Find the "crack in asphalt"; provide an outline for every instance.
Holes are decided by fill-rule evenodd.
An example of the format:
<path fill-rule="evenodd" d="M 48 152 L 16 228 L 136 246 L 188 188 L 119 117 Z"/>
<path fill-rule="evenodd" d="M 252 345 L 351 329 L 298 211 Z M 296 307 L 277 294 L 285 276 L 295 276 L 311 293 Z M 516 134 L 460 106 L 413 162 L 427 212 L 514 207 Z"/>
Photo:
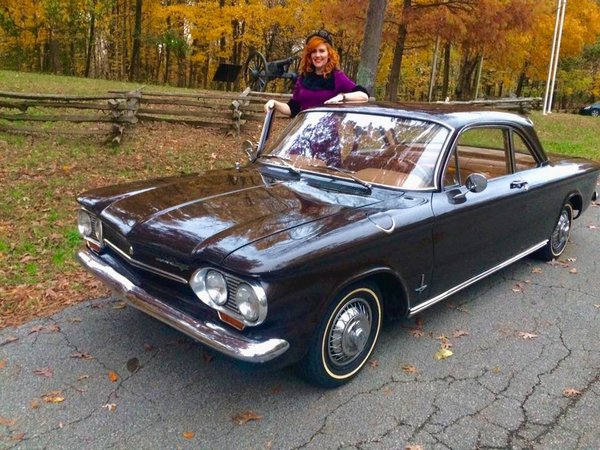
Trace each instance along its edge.
<path fill-rule="evenodd" d="M 543 378 L 547 375 L 552 375 L 570 356 L 572 354 L 570 349 L 566 345 L 563 338 L 562 330 L 558 327 L 560 334 L 560 341 L 567 352 L 568 353 L 558 360 L 550 370 L 540 373 L 536 375 L 537 380 L 520 403 L 520 408 L 524 418 L 516 429 L 510 431 L 508 442 L 510 446 L 514 446 L 516 440 L 520 439 L 530 444 L 527 438 L 523 435 L 525 430 L 530 426 L 530 423 L 538 425 L 543 425 L 531 419 L 526 407 L 526 405 L 530 399 L 536 392 L 538 387 L 542 386 Z M 535 443 L 540 434 L 541 433 L 537 433 L 539 434 L 530 441 Z"/>

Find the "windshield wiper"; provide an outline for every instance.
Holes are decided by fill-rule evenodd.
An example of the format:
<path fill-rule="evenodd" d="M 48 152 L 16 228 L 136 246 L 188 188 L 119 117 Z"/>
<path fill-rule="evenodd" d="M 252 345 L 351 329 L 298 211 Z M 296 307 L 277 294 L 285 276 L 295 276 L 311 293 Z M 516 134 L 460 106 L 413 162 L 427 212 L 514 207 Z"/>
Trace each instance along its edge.
<path fill-rule="evenodd" d="M 282 162 L 282 165 L 286 168 L 292 173 L 298 176 L 300 176 L 300 172 L 291 164 L 291 160 L 287 158 L 278 155 L 272 154 L 262 154 L 258 156 L 258 159 L 276 159 Z"/>
<path fill-rule="evenodd" d="M 334 171 L 342 173 L 348 175 L 352 180 L 368 189 L 370 192 L 372 188 L 371 184 L 353 175 L 354 171 L 347 169 L 345 169 L 334 166 L 329 165 L 325 166 L 311 165 L 311 167 L 320 168 L 325 168 Z"/>

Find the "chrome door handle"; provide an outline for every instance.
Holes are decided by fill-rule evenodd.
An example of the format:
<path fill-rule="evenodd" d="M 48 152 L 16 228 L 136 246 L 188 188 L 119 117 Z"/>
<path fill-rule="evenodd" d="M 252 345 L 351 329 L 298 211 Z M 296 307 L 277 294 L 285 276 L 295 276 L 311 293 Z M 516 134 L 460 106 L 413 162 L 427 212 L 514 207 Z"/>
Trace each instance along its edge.
<path fill-rule="evenodd" d="M 521 189 L 528 190 L 529 187 L 527 182 L 522 180 L 515 180 L 510 183 L 510 188 L 513 189 Z"/>

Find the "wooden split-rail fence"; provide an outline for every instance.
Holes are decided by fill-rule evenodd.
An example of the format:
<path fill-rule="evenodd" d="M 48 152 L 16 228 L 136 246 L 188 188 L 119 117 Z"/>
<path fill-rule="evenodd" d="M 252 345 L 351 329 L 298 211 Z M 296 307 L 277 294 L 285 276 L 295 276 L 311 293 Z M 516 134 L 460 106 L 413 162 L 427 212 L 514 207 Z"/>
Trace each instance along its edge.
<path fill-rule="evenodd" d="M 220 128 L 235 136 L 239 136 L 245 124 L 264 120 L 263 104 L 270 98 L 277 98 L 286 102 L 290 95 L 258 92 L 247 89 L 241 93 L 229 93 L 213 91 L 190 93 L 143 92 L 143 87 L 133 91 L 112 91 L 104 95 L 83 96 L 15 93 L 0 91 L 0 131 L 25 134 L 46 133 L 65 135 L 105 135 L 108 142 L 120 144 L 126 127 L 139 121 L 155 121 L 186 124 L 196 127 Z M 466 104 L 527 112 L 531 109 L 539 109 L 541 98 L 517 98 L 515 99 L 483 100 L 464 102 L 450 102 L 456 104 Z"/>
<path fill-rule="evenodd" d="M 245 124 L 250 121 L 258 122 L 264 119 L 263 105 L 269 98 L 290 96 L 283 94 L 272 94 L 253 92 L 248 89 L 241 93 L 234 94 L 213 92 L 185 93 L 145 92 L 140 89 L 133 91 L 112 91 L 104 95 L 83 96 L 17 93 L 0 91 L 0 131 L 25 134 L 37 134 L 42 133 L 64 135 L 104 135 L 110 143 L 120 144 L 126 127 L 139 121 L 156 121 L 172 123 L 182 123 L 197 127 L 220 128 L 238 137 Z"/>

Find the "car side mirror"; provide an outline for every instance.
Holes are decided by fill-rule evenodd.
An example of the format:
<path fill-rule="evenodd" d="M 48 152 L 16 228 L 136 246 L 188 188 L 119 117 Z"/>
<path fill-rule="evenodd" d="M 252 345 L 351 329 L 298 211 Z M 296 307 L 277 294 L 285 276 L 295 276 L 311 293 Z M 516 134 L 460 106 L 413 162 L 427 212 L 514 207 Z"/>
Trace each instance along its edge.
<path fill-rule="evenodd" d="M 486 189 L 487 185 L 487 179 L 484 175 L 477 173 L 471 173 L 467 178 L 465 182 L 466 191 L 458 188 L 450 190 L 447 193 L 452 204 L 461 204 L 466 201 L 466 197 L 468 192 L 479 193 Z"/>
<path fill-rule="evenodd" d="M 246 154 L 248 158 L 251 163 L 255 161 L 256 160 L 258 155 L 256 146 L 253 142 L 249 140 L 245 140 L 242 144 L 242 149 Z"/>
<path fill-rule="evenodd" d="M 486 189 L 488 183 L 487 179 L 484 175 L 477 173 L 471 173 L 467 178 L 465 184 L 466 187 L 470 192 L 477 193 L 481 192 Z"/>

